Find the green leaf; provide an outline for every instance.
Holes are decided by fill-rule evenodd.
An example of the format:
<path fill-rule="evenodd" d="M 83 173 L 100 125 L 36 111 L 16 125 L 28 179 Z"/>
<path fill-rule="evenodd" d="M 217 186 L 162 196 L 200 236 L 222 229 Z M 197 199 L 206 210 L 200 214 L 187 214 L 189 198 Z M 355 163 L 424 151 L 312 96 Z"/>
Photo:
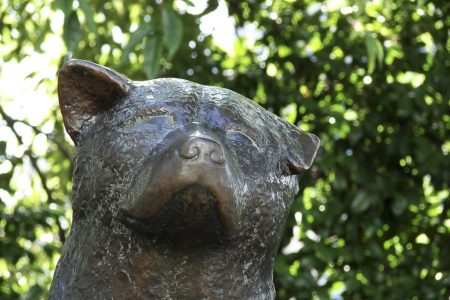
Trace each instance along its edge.
<path fill-rule="evenodd" d="M 382 258 L 384 254 L 383 253 L 382 248 L 375 242 L 377 241 L 371 240 L 368 244 L 368 248 L 370 251 L 372 256 L 380 258 Z"/>
<path fill-rule="evenodd" d="M 280 273 L 289 273 L 289 266 L 287 262 L 286 263 L 286 258 L 282 256 L 279 256 L 275 261 L 274 267 L 275 271 L 275 272 Z"/>
<path fill-rule="evenodd" d="M 367 34 L 369 35 L 366 35 L 366 45 L 368 60 L 368 72 L 369 74 L 373 73 L 375 67 L 376 53 L 376 49 L 375 40 L 371 34 Z"/>
<path fill-rule="evenodd" d="M 72 11 L 69 15 L 66 15 L 63 28 L 63 39 L 66 45 L 69 52 L 72 52 L 77 49 L 79 41 L 81 40 L 82 34 L 79 19 L 77 14 L 76 11 Z"/>
<path fill-rule="evenodd" d="M 376 40 L 376 49 L 377 49 L 376 53 L 377 57 L 378 67 L 381 68 L 383 63 L 384 53 L 383 47 L 381 43 L 377 38 Z"/>
<path fill-rule="evenodd" d="M 11 191 L 10 186 L 10 182 L 13 175 L 13 171 L 9 171 L 11 172 L 5 173 L 0 174 L 0 188 L 1 188 L 7 191 Z"/>
<path fill-rule="evenodd" d="M 344 175 L 344 174 L 337 173 L 335 176 L 335 180 L 332 183 L 334 187 L 338 190 L 345 190 L 348 186 L 347 178 Z"/>
<path fill-rule="evenodd" d="M 374 33 L 367 33 L 366 38 L 366 45 L 368 60 L 368 74 L 372 74 L 375 68 L 375 65 L 377 61 L 380 68 L 382 65 L 383 60 L 384 56 L 383 46 Z"/>
<path fill-rule="evenodd" d="M 89 5 L 88 1 L 86 0 L 79 0 L 79 6 L 81 10 L 84 14 L 85 15 L 86 23 L 90 31 L 96 34 L 97 36 L 97 26 L 94 20 L 93 10 Z"/>
<path fill-rule="evenodd" d="M 151 23 L 142 23 L 140 27 L 135 31 L 132 33 L 130 33 L 130 38 L 125 48 L 124 48 L 120 64 L 123 64 L 128 58 L 128 56 L 131 52 L 136 46 L 137 45 L 142 42 L 142 41 L 146 36 L 151 34 L 154 33 L 153 22 Z"/>
<path fill-rule="evenodd" d="M 394 200 L 391 206 L 392 213 L 397 216 L 399 216 L 404 212 L 408 205 L 408 200 L 405 196 L 401 195 L 397 195 Z"/>
<path fill-rule="evenodd" d="M 218 0 L 208 0 L 208 4 L 206 9 L 198 17 L 206 15 L 215 10 L 218 8 L 219 4 Z"/>
<path fill-rule="evenodd" d="M 183 32 L 182 23 L 180 18 L 173 10 L 163 9 L 162 18 L 163 33 L 164 39 L 164 43 L 168 50 L 168 59 L 170 60 L 179 48 L 182 38 Z"/>
<path fill-rule="evenodd" d="M 356 213 L 361 213 L 368 209 L 371 203 L 370 198 L 371 198 L 366 191 L 359 191 L 356 195 L 351 204 L 351 209 Z"/>
<path fill-rule="evenodd" d="M 160 64 L 160 60 L 162 56 L 162 47 L 163 49 L 162 37 L 159 35 L 155 35 L 150 37 L 149 37 L 145 45 L 144 54 L 144 71 L 148 78 L 149 79 L 157 78 L 155 77 L 159 74 Z"/>
<path fill-rule="evenodd" d="M 72 6 L 73 1 L 71 0 L 56 0 L 52 2 L 52 6 L 55 8 L 59 9 L 65 14 L 63 15 L 67 15 L 70 13 Z"/>
<path fill-rule="evenodd" d="M 345 288 L 345 283 L 341 281 L 337 281 L 333 283 L 330 289 L 329 288 L 330 293 L 337 293 L 343 291 Z"/>
<path fill-rule="evenodd" d="M 0 141 L 0 155 L 5 155 L 6 151 L 6 147 L 7 145 L 6 141 Z"/>
<path fill-rule="evenodd" d="M 192 1 L 188 0 L 184 0 L 185 3 L 189 6 L 194 7 L 195 5 Z"/>
<path fill-rule="evenodd" d="M 358 10 L 358 16 L 359 16 L 363 15 L 365 11 L 366 1 L 364 0 L 357 0 Z"/>

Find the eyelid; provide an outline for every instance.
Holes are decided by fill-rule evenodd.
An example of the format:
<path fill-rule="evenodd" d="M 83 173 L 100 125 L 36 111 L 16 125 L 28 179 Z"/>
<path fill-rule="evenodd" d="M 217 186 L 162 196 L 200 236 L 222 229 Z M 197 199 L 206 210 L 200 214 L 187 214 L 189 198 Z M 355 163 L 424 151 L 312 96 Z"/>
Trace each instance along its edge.
<path fill-rule="evenodd" d="M 249 133 L 248 132 L 241 129 L 236 129 L 232 128 L 227 130 L 227 135 L 230 134 L 236 133 L 241 135 L 248 139 L 250 142 L 251 140 L 252 145 L 259 150 L 260 150 L 260 148 L 259 144 L 255 138 Z"/>
<path fill-rule="evenodd" d="M 142 118 L 144 119 L 147 117 L 151 118 L 152 117 L 162 116 L 166 116 L 174 118 L 174 114 L 170 111 L 164 108 L 157 108 L 153 109 L 149 109 L 140 111 L 136 114 L 138 118 Z"/>
<path fill-rule="evenodd" d="M 144 123 L 147 121 L 158 118 L 164 117 L 168 119 L 171 126 L 175 124 L 176 119 L 175 115 L 171 112 L 165 109 L 154 109 L 150 110 L 145 110 L 137 112 L 134 116 L 131 117 L 126 119 L 122 122 L 120 123 L 120 127 L 125 128 L 139 124 Z"/>
<path fill-rule="evenodd" d="M 175 116 L 171 113 L 164 113 L 160 112 L 162 113 L 156 113 L 142 114 L 138 114 L 135 119 L 136 123 L 140 122 L 144 122 L 147 120 L 151 120 L 155 118 L 158 118 L 165 117 L 169 119 L 170 119 L 171 123 L 173 124 L 175 120 Z"/>

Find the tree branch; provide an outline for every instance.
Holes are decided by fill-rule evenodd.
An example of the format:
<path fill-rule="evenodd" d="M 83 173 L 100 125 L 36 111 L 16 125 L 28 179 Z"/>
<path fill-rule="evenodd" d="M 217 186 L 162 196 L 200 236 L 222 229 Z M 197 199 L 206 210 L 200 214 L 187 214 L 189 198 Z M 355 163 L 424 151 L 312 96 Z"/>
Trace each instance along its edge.
<path fill-rule="evenodd" d="M 47 201 L 50 203 L 54 203 L 58 202 L 52 196 L 53 191 L 48 187 L 47 182 L 45 175 L 39 167 L 37 162 L 37 158 L 33 154 L 32 150 L 29 148 L 24 152 L 29 158 L 32 165 L 39 177 L 43 188 L 47 195 Z M 22 121 L 17 121 L 8 116 L 4 110 L 0 106 L 0 115 L 5 121 L 7 125 L 13 133 L 17 140 L 20 144 L 24 145 L 24 143 L 21 135 L 15 130 L 14 125 L 16 122 L 20 122 Z M 58 217 L 55 217 L 56 222 L 58 229 L 58 233 L 60 241 L 64 243 L 65 239 L 65 232 L 60 221 Z"/>
<path fill-rule="evenodd" d="M 64 146 L 62 142 L 55 138 L 53 134 L 47 133 L 44 132 L 35 126 L 34 126 L 23 120 L 15 120 L 15 122 L 19 122 L 26 125 L 27 126 L 31 127 L 33 131 L 37 134 L 42 134 L 46 136 L 50 141 L 52 141 L 63 154 L 67 159 L 72 160 L 72 155 L 68 149 Z"/>

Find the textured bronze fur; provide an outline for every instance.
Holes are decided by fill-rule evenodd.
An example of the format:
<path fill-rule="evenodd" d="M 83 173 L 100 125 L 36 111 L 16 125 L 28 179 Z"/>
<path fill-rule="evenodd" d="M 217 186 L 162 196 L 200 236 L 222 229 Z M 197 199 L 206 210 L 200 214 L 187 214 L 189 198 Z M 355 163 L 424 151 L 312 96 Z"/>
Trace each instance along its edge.
<path fill-rule="evenodd" d="M 72 60 L 62 67 L 59 74 L 59 97 L 65 125 L 77 148 L 74 159 L 73 224 L 56 271 L 50 292 L 49 299 L 273 299 L 275 295 L 272 277 L 274 260 L 291 203 L 298 192 L 298 176 L 312 164 L 319 144 L 317 136 L 303 132 L 244 97 L 227 89 L 206 86 L 179 79 L 159 79 L 143 82 L 134 82 L 111 70 L 86 61 Z"/>

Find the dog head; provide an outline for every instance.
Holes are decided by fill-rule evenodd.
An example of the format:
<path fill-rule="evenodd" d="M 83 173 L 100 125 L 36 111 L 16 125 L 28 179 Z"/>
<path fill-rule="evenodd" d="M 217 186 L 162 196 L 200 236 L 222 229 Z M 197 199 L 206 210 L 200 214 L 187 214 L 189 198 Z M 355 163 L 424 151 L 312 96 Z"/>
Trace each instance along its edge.
<path fill-rule="evenodd" d="M 320 142 L 316 136 L 302 131 L 244 97 L 227 89 L 206 86 L 179 79 L 158 79 L 145 82 L 134 82 L 111 70 L 86 61 L 72 60 L 60 70 L 58 91 L 65 127 L 76 146 L 73 198 L 74 221 L 84 219 L 112 228 L 111 224 L 124 224 L 123 230 L 135 230 L 145 237 L 170 241 L 184 241 L 188 243 L 211 243 L 243 238 L 253 240 L 255 245 L 276 248 L 292 200 L 298 192 L 298 176 L 311 166 Z"/>

